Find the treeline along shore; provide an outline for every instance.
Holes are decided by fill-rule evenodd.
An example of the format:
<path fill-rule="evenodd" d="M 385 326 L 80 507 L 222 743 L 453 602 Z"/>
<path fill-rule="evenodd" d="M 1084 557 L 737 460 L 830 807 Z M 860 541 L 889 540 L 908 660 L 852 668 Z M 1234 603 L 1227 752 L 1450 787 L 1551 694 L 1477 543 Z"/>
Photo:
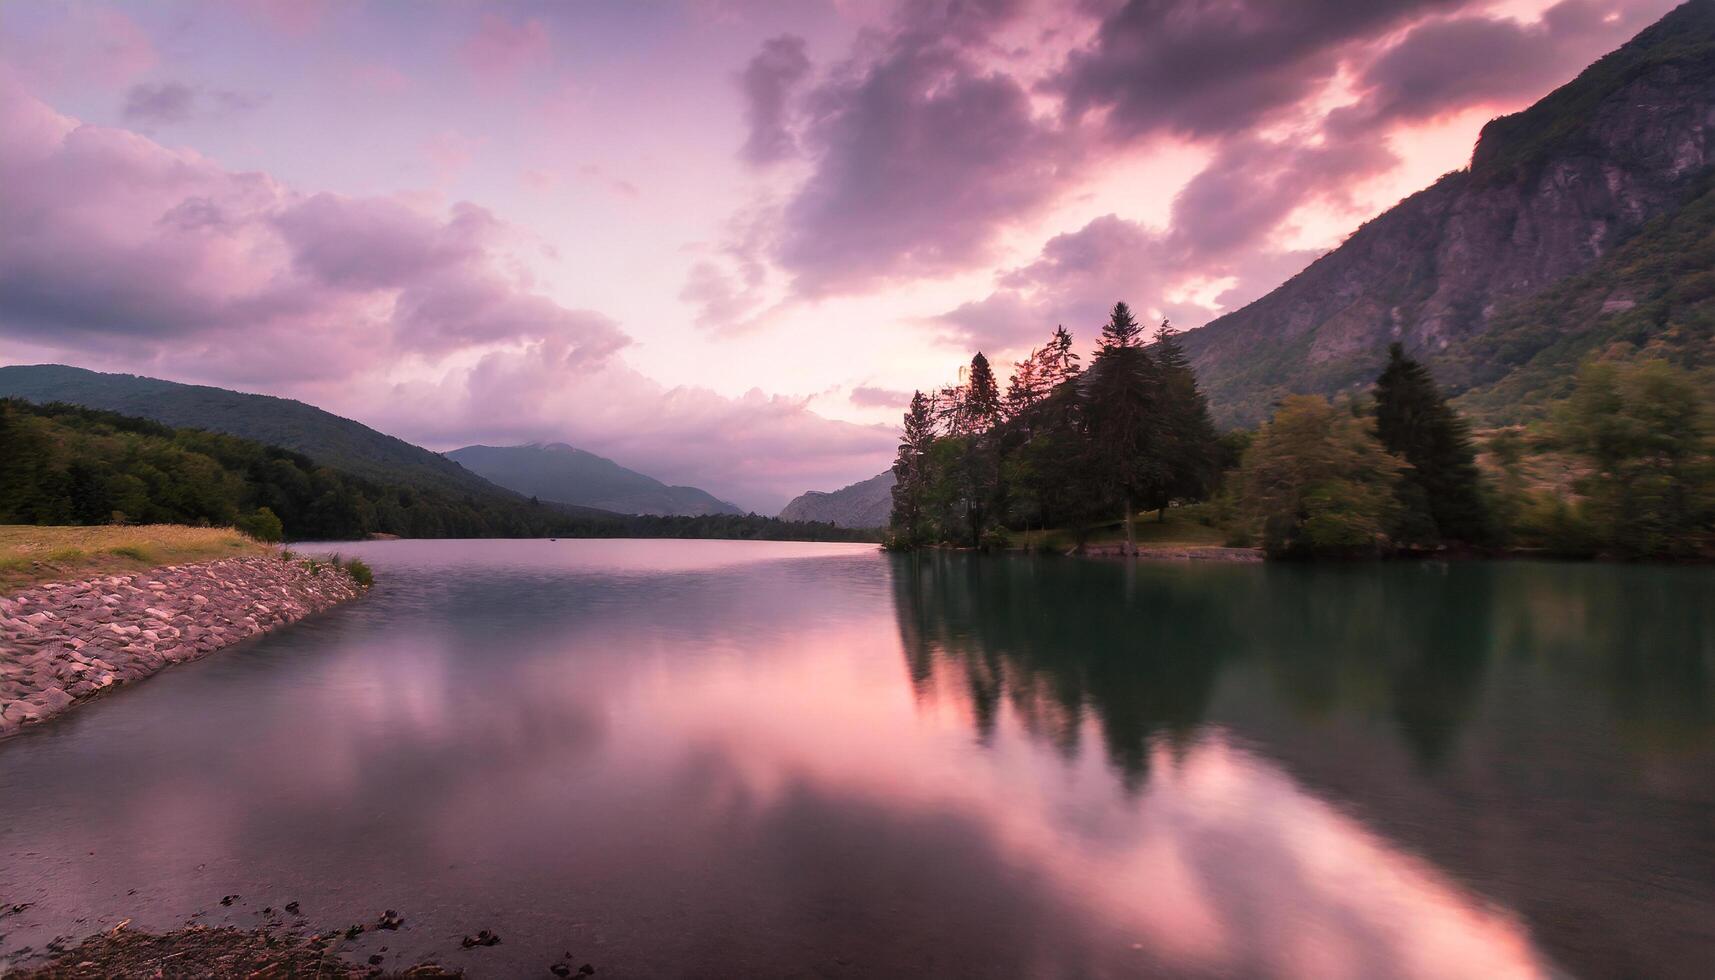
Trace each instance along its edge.
<path fill-rule="evenodd" d="M 164 524 L 234 526 L 261 540 L 354 540 L 376 535 L 420 538 L 543 537 L 642 538 L 710 538 L 845 541 L 878 540 L 874 531 L 754 515 L 658 516 L 625 514 L 528 498 L 493 487 L 484 492 L 454 490 L 401 477 L 397 482 L 369 478 L 321 463 L 304 454 L 253 440 L 196 428 L 173 427 L 149 420 L 75 405 L 0 398 L 0 501 L 0 523 L 43 525 Z"/>
<path fill-rule="evenodd" d="M 1096 532 L 1121 527 L 1120 552 L 1135 553 L 1139 511 L 1196 521 L 1235 547 L 1258 547 L 1270 558 L 1325 559 L 1409 554 L 1536 555 L 1588 558 L 1706 560 L 1715 556 L 1715 392 L 1709 374 L 1646 358 L 1585 361 L 1561 398 L 1536 422 L 1473 433 L 1425 367 L 1395 344 L 1376 355 L 1380 371 L 1371 387 L 1336 398 L 1283 394 L 1269 419 L 1255 429 L 1219 432 L 1177 335 L 1166 322 L 1149 341 L 1124 302 L 1115 304 L 1087 370 L 1063 326 L 1015 367 L 1004 393 L 987 358 L 979 351 L 957 383 L 915 394 L 904 417 L 887 547 L 900 551 L 940 545 L 991 550 L 1037 540 L 1044 529 L 1056 529 L 1082 552 Z"/>

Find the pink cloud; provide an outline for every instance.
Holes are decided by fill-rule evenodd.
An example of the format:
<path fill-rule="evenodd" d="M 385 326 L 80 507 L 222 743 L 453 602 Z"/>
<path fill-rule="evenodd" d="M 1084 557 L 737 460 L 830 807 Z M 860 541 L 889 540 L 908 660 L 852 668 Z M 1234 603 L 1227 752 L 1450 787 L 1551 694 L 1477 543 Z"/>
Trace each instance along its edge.
<path fill-rule="evenodd" d="M 514 22 L 499 14 L 483 13 L 477 31 L 460 46 L 460 58 L 473 73 L 492 79 L 510 77 L 547 55 L 549 48 L 549 35 L 544 22 L 534 18 L 521 22 Z"/>
<path fill-rule="evenodd" d="M 245 377 L 327 377 L 349 373 L 357 362 L 384 354 L 440 354 L 473 346 L 554 338 L 568 345 L 582 363 L 598 363 L 628 343 L 624 333 L 600 315 L 560 308 L 504 273 L 503 227 L 488 211 L 463 203 L 438 216 L 393 199 L 300 194 L 263 173 L 231 173 L 189 151 L 171 150 L 132 132 L 79 124 L 12 86 L 0 87 L 0 128 L 9 133 L 0 153 L 0 284 L 0 330 L 10 336 L 74 347 L 109 345 L 187 355 L 199 351 Z"/>
<path fill-rule="evenodd" d="M 671 482 L 695 484 L 769 514 L 804 488 L 841 486 L 878 471 L 892 454 L 891 431 L 824 419 L 798 399 L 752 391 L 734 399 L 703 388 L 660 386 L 618 359 L 631 340 L 611 317 L 553 302 L 507 272 L 513 230 L 484 208 L 465 202 L 436 213 L 399 198 L 302 193 L 263 173 L 233 173 L 189 151 L 168 149 L 137 133 L 83 124 L 10 85 L 0 87 L 0 240 L 0 338 L 16 352 L 296 396 L 404 436 L 445 448 L 480 441 L 564 440 L 630 463 Z M 423 367 L 402 381 L 389 375 L 400 364 Z"/>
<path fill-rule="evenodd" d="M 64 19 L 53 24 L 42 36 L 27 42 L 20 36 L 0 31 L 0 58 L 40 86 L 95 81 L 112 88 L 130 83 L 160 64 L 159 54 L 149 34 L 127 14 L 115 8 L 78 5 L 69 7 Z"/>
<path fill-rule="evenodd" d="M 271 28 L 283 34 L 296 37 L 308 35 L 321 26 L 331 6 L 330 0 L 244 0 L 243 6 Z"/>
<path fill-rule="evenodd" d="M 734 399 L 697 386 L 665 387 L 617 361 L 592 372 L 575 363 L 575 351 L 551 338 L 520 348 L 491 352 L 467 372 L 452 373 L 437 381 L 400 384 L 367 417 L 389 429 L 434 445 L 450 447 L 473 442 L 496 444 L 560 440 L 603 455 L 673 484 L 695 485 L 760 513 L 771 514 L 804 489 L 835 489 L 880 471 L 891 463 L 895 439 L 891 428 L 830 420 L 808 409 L 804 400 L 752 390 Z"/>

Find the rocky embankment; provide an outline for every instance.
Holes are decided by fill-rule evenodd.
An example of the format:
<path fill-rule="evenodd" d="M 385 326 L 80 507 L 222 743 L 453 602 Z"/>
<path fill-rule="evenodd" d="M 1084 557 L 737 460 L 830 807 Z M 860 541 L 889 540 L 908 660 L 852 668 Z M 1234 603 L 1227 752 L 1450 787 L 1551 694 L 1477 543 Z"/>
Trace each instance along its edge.
<path fill-rule="evenodd" d="M 360 595 L 362 588 L 338 565 L 268 556 L 173 566 L 136 574 L 106 576 L 79 582 L 41 585 L 0 601 L 0 738 L 59 713 L 80 702 L 175 663 L 192 660 L 240 640 L 281 626 Z"/>

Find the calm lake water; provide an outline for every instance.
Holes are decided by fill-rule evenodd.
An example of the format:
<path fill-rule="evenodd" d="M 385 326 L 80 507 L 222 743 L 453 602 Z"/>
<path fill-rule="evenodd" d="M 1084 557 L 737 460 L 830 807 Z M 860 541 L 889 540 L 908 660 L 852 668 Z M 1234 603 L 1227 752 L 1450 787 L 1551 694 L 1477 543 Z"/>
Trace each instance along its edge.
<path fill-rule="evenodd" d="M 0 745 L 0 902 L 36 904 L 0 920 L 0 956 L 133 918 L 138 926 L 259 922 L 261 908 L 297 900 L 313 926 L 330 929 L 399 909 L 407 926 L 352 942 L 361 959 L 386 944 L 389 964 L 429 957 L 488 976 L 540 976 L 567 951 L 605 977 L 764 975 L 1462 977 L 1558 975 L 1708 977 L 1715 973 L 1715 570 L 1539 564 L 1397 564 L 1331 568 L 883 555 L 870 546 L 678 541 L 403 541 L 340 546 L 375 565 L 379 585 L 360 602 L 165 674 Z M 502 944 L 463 951 L 458 939 L 488 927 Z"/>

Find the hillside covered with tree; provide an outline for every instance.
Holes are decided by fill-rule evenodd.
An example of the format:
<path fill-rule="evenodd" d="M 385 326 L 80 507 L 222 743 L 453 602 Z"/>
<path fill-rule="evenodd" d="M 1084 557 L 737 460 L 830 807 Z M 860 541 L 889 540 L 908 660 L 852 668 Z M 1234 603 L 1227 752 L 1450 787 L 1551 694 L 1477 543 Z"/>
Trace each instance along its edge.
<path fill-rule="evenodd" d="M 463 494 L 367 479 L 319 463 L 302 454 L 247 439 L 65 404 L 38 405 L 16 399 L 0 399 L 0 505 L 0 523 L 45 524 L 169 523 L 199 525 L 234 525 L 266 540 L 353 540 L 375 534 L 425 538 L 458 537 L 660 537 L 792 540 L 866 540 L 866 534 L 819 523 L 796 523 L 750 515 L 691 517 L 639 517 L 519 498 L 497 492 Z"/>
<path fill-rule="evenodd" d="M 1118 523 L 1132 552 L 1137 511 L 1199 504 L 1201 519 L 1224 529 L 1231 544 L 1257 547 L 1276 558 L 1346 558 L 1453 550 L 1488 553 L 1514 549 L 1561 556 L 1688 559 L 1715 556 L 1715 386 L 1708 372 L 1693 372 L 1660 360 L 1588 361 L 1576 372 L 1570 396 L 1550 406 L 1544 423 L 1492 432 L 1483 447 L 1427 367 L 1393 343 L 1380 373 L 1360 398 L 1289 395 L 1259 429 L 1219 435 L 1174 333 L 1166 325 L 1148 345 L 1125 303 L 1116 304 L 1088 370 L 1082 370 L 1065 329 L 1017 365 L 1004 394 L 981 352 L 959 384 L 915 396 L 904 418 L 889 544 L 901 551 L 936 544 L 987 549 L 1009 547 L 1018 531 L 1058 526 L 1081 545 L 1096 527 Z M 1559 479 L 1541 479 L 1546 460 Z"/>

